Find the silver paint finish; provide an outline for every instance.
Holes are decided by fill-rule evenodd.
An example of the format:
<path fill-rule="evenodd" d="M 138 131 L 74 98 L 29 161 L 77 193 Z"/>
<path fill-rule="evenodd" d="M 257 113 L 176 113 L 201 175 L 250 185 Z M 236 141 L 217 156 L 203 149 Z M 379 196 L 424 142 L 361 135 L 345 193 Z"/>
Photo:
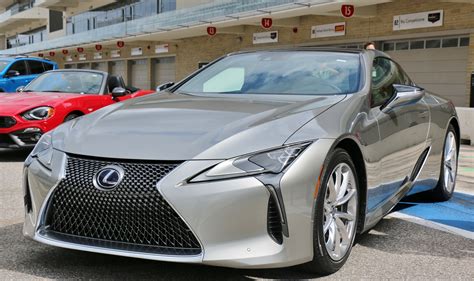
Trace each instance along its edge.
<path fill-rule="evenodd" d="M 341 141 L 350 141 L 361 153 L 363 159 L 352 159 L 357 163 L 362 163 L 365 173 L 357 171 L 362 184 L 357 195 L 363 201 L 358 215 L 363 215 L 359 231 L 367 230 L 382 218 L 408 190 L 413 193 L 434 188 L 438 180 L 444 148 L 443 144 L 449 122 L 457 119 L 454 107 L 451 103 L 429 93 L 416 103 L 394 108 L 385 114 L 379 107 L 371 108 L 369 100 L 372 59 L 385 54 L 364 50 L 361 54 L 366 82 L 360 92 L 345 96 L 256 96 L 236 97 L 181 95 L 165 92 L 116 104 L 60 126 L 53 134 L 53 151 L 52 172 L 46 169 L 34 159 L 27 159 L 25 170 L 25 187 L 29 188 L 33 201 L 33 211 L 26 215 L 24 234 L 43 243 L 82 250 L 150 259 L 183 262 L 201 262 L 206 264 L 242 268 L 259 268 L 289 266 L 310 261 L 313 257 L 313 213 L 316 185 L 328 153 Z M 173 257 L 120 251 L 75 245 L 40 237 L 37 231 L 48 196 L 64 174 L 65 152 L 116 159 L 153 160 L 186 160 L 182 164 L 160 181 L 157 187 L 164 197 L 189 226 L 204 248 L 201 257 Z M 281 245 L 274 242 L 267 233 L 266 221 L 269 192 L 262 181 L 253 176 L 211 182 L 189 183 L 185 180 L 230 158 L 304 141 L 314 141 L 278 178 L 286 214 L 289 233 Z M 427 147 L 431 149 L 424 166 L 414 183 L 403 181 L 410 175 L 419 156 Z"/>

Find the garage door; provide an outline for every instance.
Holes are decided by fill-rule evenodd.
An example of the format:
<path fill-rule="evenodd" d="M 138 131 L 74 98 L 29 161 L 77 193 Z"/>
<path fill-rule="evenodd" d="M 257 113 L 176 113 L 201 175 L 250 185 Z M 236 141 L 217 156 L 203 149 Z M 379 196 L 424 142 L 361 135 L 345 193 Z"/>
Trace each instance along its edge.
<path fill-rule="evenodd" d="M 468 106 L 467 81 L 467 71 L 468 53 L 469 37 L 459 37 L 419 39 L 408 41 L 385 42 L 382 49 L 401 65 L 413 80 L 419 85 L 432 92 L 441 96 L 452 100 L 456 106 Z"/>
<path fill-rule="evenodd" d="M 148 75 L 147 74 L 147 60 L 143 59 L 144 60 L 132 60 L 131 63 L 131 85 L 138 88 L 143 89 L 149 89 L 150 87 L 150 82 L 148 78 L 147 80 Z"/>
<path fill-rule="evenodd" d="M 166 57 L 164 58 L 158 58 L 153 60 L 153 88 L 156 88 L 156 86 L 160 85 L 167 82 L 172 82 L 176 81 L 176 75 L 175 77 L 176 72 L 175 65 L 175 57 Z"/>
<path fill-rule="evenodd" d="M 126 69 L 126 65 L 125 61 L 111 61 L 110 64 L 110 74 L 113 75 L 125 77 Z"/>
<path fill-rule="evenodd" d="M 91 64 L 91 69 L 96 70 L 107 72 L 108 71 L 107 68 L 107 62 L 95 62 Z"/>

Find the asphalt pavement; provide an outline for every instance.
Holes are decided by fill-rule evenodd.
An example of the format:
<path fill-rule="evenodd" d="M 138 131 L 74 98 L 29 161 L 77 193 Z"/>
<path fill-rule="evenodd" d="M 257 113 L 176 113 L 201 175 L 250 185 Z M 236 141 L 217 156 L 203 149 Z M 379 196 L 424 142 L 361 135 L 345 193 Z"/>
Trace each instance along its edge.
<path fill-rule="evenodd" d="M 359 236 L 349 259 L 344 267 L 338 273 L 321 279 L 409 279 L 424 280 L 441 279 L 474 280 L 474 237 L 474 232 L 470 230 L 474 222 L 474 148 L 463 146 L 460 158 L 460 165 L 456 198 L 445 205 L 413 200 L 400 204 L 398 210 L 385 218 L 369 232 Z M 21 188 L 22 163 L 29 152 L 0 151 L 0 280 L 41 279 L 134 279 L 177 280 L 238 280 L 261 279 L 313 279 L 319 276 L 302 272 L 295 268 L 264 270 L 241 270 L 204 266 L 158 262 L 96 254 L 63 249 L 47 246 L 24 238 L 21 233 L 23 218 L 23 202 Z M 450 217 L 460 218 L 454 223 L 450 220 L 435 214 L 445 213 L 460 212 Z"/>

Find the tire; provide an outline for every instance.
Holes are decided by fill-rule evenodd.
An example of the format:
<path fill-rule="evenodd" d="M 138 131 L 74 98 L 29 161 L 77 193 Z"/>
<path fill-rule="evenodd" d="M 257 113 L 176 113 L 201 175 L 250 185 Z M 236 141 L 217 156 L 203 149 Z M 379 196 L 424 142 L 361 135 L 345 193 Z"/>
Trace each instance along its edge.
<path fill-rule="evenodd" d="M 72 120 L 77 118 L 81 116 L 81 115 L 76 113 L 72 113 L 68 115 L 67 115 L 63 122 L 64 123 L 65 123 Z"/>
<path fill-rule="evenodd" d="M 440 170 L 440 175 L 437 186 L 432 191 L 432 199 L 436 201 L 445 201 L 449 200 L 452 196 L 455 188 L 457 171 L 458 163 L 458 151 L 456 131 L 452 125 L 449 125 L 444 141 L 443 145 L 442 158 Z"/>
<path fill-rule="evenodd" d="M 349 256 L 356 236 L 359 206 L 359 189 L 357 179 L 357 172 L 349 154 L 343 149 L 337 148 L 329 156 L 325 169 L 314 207 L 313 240 L 314 256 L 312 261 L 302 265 L 305 270 L 322 275 L 326 275 L 331 274 L 339 270 L 344 264 Z M 330 193 L 330 182 L 334 184 L 332 190 L 339 190 L 336 178 L 338 171 L 342 172 L 339 187 L 342 188 L 344 181 L 348 180 L 347 188 L 342 196 L 335 195 L 336 200 L 332 195 L 339 192 Z M 333 201 L 344 201 L 336 199 L 344 199 L 346 196 L 350 198 L 347 202 L 335 208 Z M 346 227 L 346 238 L 344 239 L 341 231 L 339 231 L 341 223 Z M 336 256 L 337 240 L 342 241 L 340 254 Z M 341 213 L 335 213 L 335 211 L 344 212 L 344 209 L 351 218 L 341 218 Z M 330 236 L 334 238 L 334 244 L 329 242 Z M 332 222 L 334 222 L 334 227 L 330 227 Z M 348 196 L 350 192 L 353 196 Z"/>

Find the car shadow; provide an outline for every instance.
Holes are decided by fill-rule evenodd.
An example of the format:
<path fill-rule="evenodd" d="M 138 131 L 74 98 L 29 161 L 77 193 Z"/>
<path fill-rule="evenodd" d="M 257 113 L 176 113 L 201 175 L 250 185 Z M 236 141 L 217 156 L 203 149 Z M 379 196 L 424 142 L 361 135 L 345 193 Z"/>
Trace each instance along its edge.
<path fill-rule="evenodd" d="M 279 279 L 292 280 L 301 279 L 316 279 L 319 275 L 303 272 L 297 267 L 277 269 L 242 270 L 208 266 L 152 261 L 106 255 L 63 249 L 45 245 L 24 238 L 21 233 L 22 224 L 15 224 L 0 228 L 0 246 L 2 250 L 0 254 L 0 271 L 4 270 L 41 278 L 64 279 L 126 279 L 189 280 L 234 280 Z M 433 229 L 411 223 L 395 218 L 385 218 L 369 232 L 358 236 L 350 259 L 363 259 L 366 254 L 365 248 L 369 248 L 371 253 L 375 250 L 394 254 L 413 254 L 427 257 L 434 256 L 449 257 L 461 259 L 474 258 L 474 251 L 469 251 L 471 240 Z M 434 247 L 431 241 L 450 241 L 450 247 Z M 344 273 L 347 267 L 343 267 L 340 271 L 331 277 L 342 277 L 351 272 Z"/>
<path fill-rule="evenodd" d="M 0 147 L 0 162 L 24 162 L 31 151 L 31 149 L 22 149 L 18 150 L 10 149 L 1 149 Z"/>

